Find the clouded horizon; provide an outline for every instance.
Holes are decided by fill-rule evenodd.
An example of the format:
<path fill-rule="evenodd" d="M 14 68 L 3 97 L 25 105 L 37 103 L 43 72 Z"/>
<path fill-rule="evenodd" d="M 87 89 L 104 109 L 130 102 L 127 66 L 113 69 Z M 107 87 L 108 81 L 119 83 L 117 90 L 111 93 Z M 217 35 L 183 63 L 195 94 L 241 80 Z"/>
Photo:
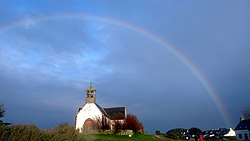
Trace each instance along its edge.
<path fill-rule="evenodd" d="M 249 1 L 218 1 L 212 0 L 208 1 L 164 0 L 111 1 L 107 0 L 99 1 L 49 1 L 45 0 L 31 1 L 27 0 L 15 1 L 8 1 L 0 0 L 0 61 L 0 103 L 3 103 L 6 109 L 5 121 L 15 123 L 36 124 L 39 128 L 48 129 L 53 128 L 60 123 L 67 122 L 73 125 L 76 111 L 85 103 L 85 90 L 91 81 L 97 92 L 97 103 L 103 107 L 126 106 L 127 112 L 136 115 L 143 124 L 147 132 L 154 133 L 156 129 L 165 132 L 170 129 L 180 127 L 186 128 L 197 127 L 204 129 L 209 129 L 223 127 L 236 127 L 240 116 L 240 110 L 244 107 L 249 106 L 250 92 L 250 44 L 249 40 L 250 34 L 250 12 Z"/>

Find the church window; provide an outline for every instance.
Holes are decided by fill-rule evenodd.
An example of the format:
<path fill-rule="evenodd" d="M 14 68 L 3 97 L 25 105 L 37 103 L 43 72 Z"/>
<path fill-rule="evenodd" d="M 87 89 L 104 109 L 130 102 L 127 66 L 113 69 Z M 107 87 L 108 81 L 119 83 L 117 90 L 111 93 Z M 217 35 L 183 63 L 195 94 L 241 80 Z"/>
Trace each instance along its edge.
<path fill-rule="evenodd" d="M 248 135 L 246 133 L 244 134 L 245 140 L 248 140 Z"/>
<path fill-rule="evenodd" d="M 239 139 L 242 139 L 242 134 L 239 134 Z"/>

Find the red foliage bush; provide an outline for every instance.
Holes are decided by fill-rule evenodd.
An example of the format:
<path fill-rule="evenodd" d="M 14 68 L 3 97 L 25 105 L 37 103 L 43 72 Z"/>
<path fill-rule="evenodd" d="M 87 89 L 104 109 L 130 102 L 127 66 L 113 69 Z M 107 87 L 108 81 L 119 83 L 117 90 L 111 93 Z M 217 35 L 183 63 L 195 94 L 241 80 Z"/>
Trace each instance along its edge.
<path fill-rule="evenodd" d="M 144 133 L 144 128 L 141 122 L 139 122 L 139 121 L 135 115 L 129 114 L 128 114 L 125 120 L 125 124 L 124 122 L 126 129 L 134 130 L 132 131 L 137 132 Z"/>

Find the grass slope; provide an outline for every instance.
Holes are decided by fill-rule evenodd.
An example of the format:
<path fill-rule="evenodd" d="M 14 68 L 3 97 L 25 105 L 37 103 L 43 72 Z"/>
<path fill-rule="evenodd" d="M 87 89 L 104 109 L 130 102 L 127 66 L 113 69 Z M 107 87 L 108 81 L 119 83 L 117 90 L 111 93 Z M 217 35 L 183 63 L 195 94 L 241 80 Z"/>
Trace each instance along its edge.
<path fill-rule="evenodd" d="M 55 128 L 56 129 L 48 130 L 42 130 L 38 128 L 34 125 L 16 125 L 6 126 L 4 125 L 0 126 L 0 141 L 159 141 L 157 140 L 164 141 L 174 141 L 165 137 L 160 135 L 138 134 L 134 134 L 132 137 L 119 135 L 109 134 L 82 134 L 77 132 L 74 128 L 67 124 L 60 124 L 60 125 Z"/>
<path fill-rule="evenodd" d="M 135 134 L 131 137 L 118 135 L 102 134 L 94 134 L 84 135 L 84 134 L 80 136 L 81 141 L 82 140 L 95 141 L 152 141 L 156 140 L 155 141 L 159 140 L 166 141 L 173 141 L 170 139 L 168 139 L 162 136 L 163 137 L 159 136 L 157 137 L 153 135 L 145 134 Z"/>

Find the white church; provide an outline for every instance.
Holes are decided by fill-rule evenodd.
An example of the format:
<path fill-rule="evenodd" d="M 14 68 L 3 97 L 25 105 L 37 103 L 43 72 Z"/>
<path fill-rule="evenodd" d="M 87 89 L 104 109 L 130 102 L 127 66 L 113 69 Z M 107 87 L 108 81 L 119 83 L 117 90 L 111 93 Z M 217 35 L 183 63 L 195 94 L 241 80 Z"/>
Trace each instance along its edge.
<path fill-rule="evenodd" d="M 90 86 L 86 91 L 86 100 L 84 105 L 77 111 L 75 119 L 75 129 L 78 130 L 80 131 L 78 132 L 83 132 L 83 129 L 91 129 L 93 126 L 96 119 L 104 119 L 110 121 L 108 122 L 110 125 L 112 131 L 112 124 L 114 123 L 113 119 L 112 119 L 114 115 L 124 115 L 121 117 L 119 117 L 121 121 L 125 119 L 126 115 L 126 108 L 124 107 L 119 107 L 103 108 L 96 103 L 96 91 L 91 84 Z"/>

